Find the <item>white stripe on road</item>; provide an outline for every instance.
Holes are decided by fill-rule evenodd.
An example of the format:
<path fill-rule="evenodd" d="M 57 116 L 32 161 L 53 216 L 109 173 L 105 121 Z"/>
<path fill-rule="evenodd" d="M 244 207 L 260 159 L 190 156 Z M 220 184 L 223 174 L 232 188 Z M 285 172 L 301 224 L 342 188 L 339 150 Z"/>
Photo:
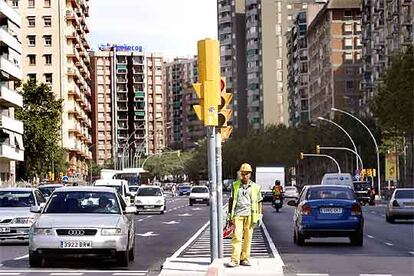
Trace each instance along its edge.
<path fill-rule="evenodd" d="M 12 260 L 19 260 L 27 258 L 29 256 L 27 253 L 26 255 L 15 258 Z"/>
<path fill-rule="evenodd" d="M 0 275 L 3 276 L 3 275 L 6 276 L 6 275 L 11 276 L 15 275 L 19 275 L 22 273 L 1 273 L 0 271 Z"/>
<path fill-rule="evenodd" d="M 367 235 L 368 238 L 373 239 L 374 237 L 370 235 Z"/>
<path fill-rule="evenodd" d="M 329 276 L 329 274 L 312 273 L 298 273 L 295 275 L 300 276 Z"/>
<path fill-rule="evenodd" d="M 393 244 L 391 243 L 386 242 L 385 244 L 389 246 L 393 246 Z"/>
<path fill-rule="evenodd" d="M 285 265 L 278 252 L 273 242 L 273 241 L 270 236 L 264 223 L 262 223 L 261 226 L 265 235 L 266 238 L 268 242 L 273 255 L 275 259 L 277 259 L 278 262 L 282 264 L 282 266 L 286 266 Z"/>
<path fill-rule="evenodd" d="M 358 276 L 392 276 L 392 274 L 361 274 Z"/>
<path fill-rule="evenodd" d="M 48 275 L 55 276 L 80 276 L 85 274 L 83 273 L 75 272 L 77 273 L 71 272 L 54 272 L 56 273 L 51 273 Z"/>
<path fill-rule="evenodd" d="M 414 255 L 414 251 L 410 251 L 412 252 L 409 252 L 409 254 Z"/>
<path fill-rule="evenodd" d="M 144 271 L 146 272 L 138 272 L 132 273 L 128 272 L 122 273 L 114 273 L 111 275 L 124 276 L 143 276 L 148 272 Z"/>
<path fill-rule="evenodd" d="M 170 257 L 172 259 L 177 258 L 184 250 L 186 248 L 200 235 L 209 224 L 209 222 L 208 222 L 204 224 L 191 238 L 182 246 Z"/>
<path fill-rule="evenodd" d="M 50 274 L 55 273 L 60 273 L 63 275 L 67 275 L 72 272 L 68 272 L 68 270 L 63 270 L 43 269 L 38 269 L 34 270 L 28 269 L 21 269 L 19 270 L 0 270 L 0 275 L 19 275 L 22 273 L 37 273 L 41 274 L 50 273 Z M 140 270 L 132 270 L 128 271 L 122 270 L 79 270 L 75 273 L 99 273 L 100 275 L 104 274 L 123 273 L 148 273 L 148 271 Z M 11 273 L 17 273 L 15 274 L 10 274 Z"/>

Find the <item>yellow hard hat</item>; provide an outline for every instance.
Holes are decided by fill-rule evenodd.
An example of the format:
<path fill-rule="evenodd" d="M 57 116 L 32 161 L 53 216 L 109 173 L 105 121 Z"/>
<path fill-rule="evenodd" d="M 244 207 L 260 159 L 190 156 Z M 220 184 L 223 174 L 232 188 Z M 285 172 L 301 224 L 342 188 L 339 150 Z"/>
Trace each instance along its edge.
<path fill-rule="evenodd" d="M 240 168 L 240 172 L 252 172 L 252 168 L 250 164 L 247 163 L 243 163 Z"/>

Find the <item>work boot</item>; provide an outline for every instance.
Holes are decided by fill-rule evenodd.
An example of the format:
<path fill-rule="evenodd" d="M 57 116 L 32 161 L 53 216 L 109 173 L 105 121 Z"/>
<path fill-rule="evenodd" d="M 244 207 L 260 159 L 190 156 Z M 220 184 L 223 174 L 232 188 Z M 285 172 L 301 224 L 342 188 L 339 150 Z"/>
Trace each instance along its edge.
<path fill-rule="evenodd" d="M 245 266 L 251 266 L 251 262 L 250 264 L 249 260 L 242 260 L 240 263 L 240 265 Z"/>
<path fill-rule="evenodd" d="M 240 264 L 235 263 L 237 262 L 231 261 L 230 262 L 225 264 L 226 267 L 231 268 L 236 267 Z"/>

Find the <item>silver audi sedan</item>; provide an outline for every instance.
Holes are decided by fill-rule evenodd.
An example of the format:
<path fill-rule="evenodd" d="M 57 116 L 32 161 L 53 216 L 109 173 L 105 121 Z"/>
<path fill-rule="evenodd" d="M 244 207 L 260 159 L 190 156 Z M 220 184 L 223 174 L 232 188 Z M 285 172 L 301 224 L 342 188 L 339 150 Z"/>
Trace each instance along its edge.
<path fill-rule="evenodd" d="M 22 188 L 12 187 L 10 188 L 0 188 L 0 241 L 7 240 L 20 240 L 27 241 L 29 230 L 36 218 L 36 214 L 30 212 L 30 208 L 33 206 L 38 206 L 39 208 L 45 204 L 46 200 L 38 189 L 32 188 Z"/>
<path fill-rule="evenodd" d="M 85 256 L 103 259 L 116 259 L 118 266 L 126 267 L 134 259 L 135 229 L 133 215 L 136 211 L 136 207 L 128 207 L 122 197 L 114 188 L 104 187 L 87 187 L 69 187 L 59 188 L 54 191 L 44 208 L 34 207 L 30 211 L 42 213 L 31 228 L 29 236 L 29 263 L 32 268 L 41 266 L 43 260 L 52 260 L 56 258 Z"/>

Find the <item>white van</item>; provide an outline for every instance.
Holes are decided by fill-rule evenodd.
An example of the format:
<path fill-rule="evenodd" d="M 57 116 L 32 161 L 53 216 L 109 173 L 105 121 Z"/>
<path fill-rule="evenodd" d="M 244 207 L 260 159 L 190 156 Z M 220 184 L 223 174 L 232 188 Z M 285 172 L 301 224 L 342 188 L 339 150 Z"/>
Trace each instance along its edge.
<path fill-rule="evenodd" d="M 128 185 L 128 181 L 119 179 L 98 179 L 97 181 L 96 179 L 94 186 L 102 186 L 115 188 L 119 194 L 123 197 L 128 206 L 130 206 L 131 202 L 131 198 L 130 200 L 131 194 Z"/>
<path fill-rule="evenodd" d="M 353 180 L 351 174 L 347 173 L 325 173 L 322 179 L 321 185 L 342 185 L 350 187 L 352 190 L 353 188 Z"/>

